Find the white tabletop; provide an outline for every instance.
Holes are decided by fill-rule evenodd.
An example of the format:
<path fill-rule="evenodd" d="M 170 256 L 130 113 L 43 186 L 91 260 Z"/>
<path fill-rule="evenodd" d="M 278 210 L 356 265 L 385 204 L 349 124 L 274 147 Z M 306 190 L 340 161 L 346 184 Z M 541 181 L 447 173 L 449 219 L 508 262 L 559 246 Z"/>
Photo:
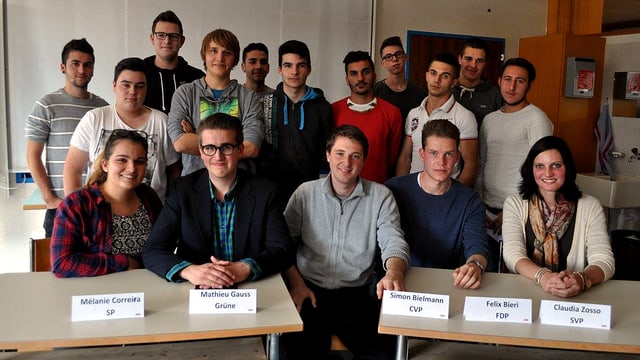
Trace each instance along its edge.
<path fill-rule="evenodd" d="M 407 273 L 405 285 L 408 291 L 450 295 L 450 304 L 449 319 L 436 319 L 380 314 L 379 332 L 383 333 L 418 337 L 527 346 L 630 353 L 640 353 L 640 282 L 612 280 L 596 286 L 574 298 L 563 299 L 545 293 L 531 281 L 519 275 L 488 273 L 484 275 L 481 287 L 476 290 L 465 290 L 453 286 L 452 270 L 412 268 Z M 538 316 L 541 299 L 612 305 L 611 330 L 579 328 L 562 326 L 542 325 Z M 466 296 L 521 298 L 532 299 L 533 307 L 533 324 L 502 323 L 465 321 L 463 317 L 464 302 Z"/>
<path fill-rule="evenodd" d="M 35 350 L 45 350 L 58 347 L 107 345 L 167 341 L 207 339 L 301 331 L 302 323 L 281 277 L 277 275 L 258 281 L 241 284 L 240 288 L 257 288 L 257 312 L 253 314 L 190 315 L 188 311 L 188 292 L 193 286 L 188 283 L 177 284 L 168 282 L 147 270 L 132 270 L 98 277 L 59 279 L 49 272 L 0 274 L 0 317 L 2 324 L 0 328 L 0 349 Z M 145 316 L 141 318 L 93 321 L 71 322 L 71 297 L 75 295 L 88 295 L 145 292 Z"/>

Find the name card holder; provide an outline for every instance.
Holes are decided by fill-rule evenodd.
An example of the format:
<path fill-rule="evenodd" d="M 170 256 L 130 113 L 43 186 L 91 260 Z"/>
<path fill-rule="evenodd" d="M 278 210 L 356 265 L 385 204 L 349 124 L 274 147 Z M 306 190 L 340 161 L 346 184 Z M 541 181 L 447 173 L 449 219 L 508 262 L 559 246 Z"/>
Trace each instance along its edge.
<path fill-rule="evenodd" d="M 611 320 L 611 305 L 606 305 L 545 300 L 541 300 L 540 309 L 540 319 L 542 324 L 566 326 L 586 328 L 603 329 L 610 330 Z"/>
<path fill-rule="evenodd" d="M 256 313 L 257 303 L 257 289 L 191 289 L 189 295 L 189 314 L 229 314 Z"/>
<path fill-rule="evenodd" d="M 519 323 L 532 323 L 532 299 L 510 298 L 478 297 L 467 296 L 465 299 L 465 304 L 463 313 L 465 320 L 472 321 L 498 322 Z"/>
<path fill-rule="evenodd" d="M 381 312 L 385 314 L 444 319 L 449 319 L 449 295 L 445 295 L 398 291 L 385 290 L 383 295 Z"/>
<path fill-rule="evenodd" d="M 144 293 L 124 293 L 112 294 L 90 295 L 72 296 L 72 321 L 80 321 L 118 319 L 144 317 Z"/>

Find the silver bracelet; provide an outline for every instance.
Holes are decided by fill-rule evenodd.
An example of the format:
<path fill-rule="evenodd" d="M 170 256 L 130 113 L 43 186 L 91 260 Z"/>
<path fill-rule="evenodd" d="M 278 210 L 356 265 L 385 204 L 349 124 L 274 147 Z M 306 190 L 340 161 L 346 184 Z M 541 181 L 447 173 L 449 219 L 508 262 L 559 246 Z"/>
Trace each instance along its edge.
<path fill-rule="evenodd" d="M 536 285 L 541 287 L 541 283 L 540 282 L 542 278 L 547 272 L 551 272 L 552 271 L 545 267 L 541 267 L 536 273 L 534 276 L 534 282 Z"/>
<path fill-rule="evenodd" d="M 478 260 L 472 259 L 473 260 L 469 260 L 465 263 L 468 265 L 469 264 L 473 264 L 479 268 L 481 272 L 481 274 L 483 274 L 485 269 L 484 270 L 484 266 Z"/>
<path fill-rule="evenodd" d="M 581 280 L 581 291 L 585 291 L 586 282 L 585 280 L 585 276 L 580 272 L 574 272 L 576 271 L 572 272 L 572 276 L 577 275 Z"/>

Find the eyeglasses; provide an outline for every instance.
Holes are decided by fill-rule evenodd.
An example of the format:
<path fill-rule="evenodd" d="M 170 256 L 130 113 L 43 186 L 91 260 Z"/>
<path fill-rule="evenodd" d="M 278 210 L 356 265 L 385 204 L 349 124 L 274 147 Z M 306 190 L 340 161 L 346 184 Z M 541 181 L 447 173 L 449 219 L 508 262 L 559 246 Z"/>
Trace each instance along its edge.
<path fill-rule="evenodd" d="M 104 148 L 108 150 L 116 140 L 127 139 L 144 144 L 150 136 L 146 132 L 138 130 L 115 129 L 110 131 L 111 132 L 107 140 Z M 103 132 L 108 130 L 103 129 Z M 103 133 L 101 136 L 105 134 Z"/>
<path fill-rule="evenodd" d="M 385 61 L 389 61 L 393 59 L 393 58 L 398 59 L 403 58 L 406 54 L 401 50 L 394 53 L 387 54 L 382 57 L 382 60 Z"/>
<path fill-rule="evenodd" d="M 155 157 L 158 140 L 157 134 L 149 134 L 141 130 L 136 130 L 118 129 L 108 130 L 103 128 L 100 133 L 100 136 L 98 142 L 94 151 L 94 155 L 97 156 L 103 149 L 110 148 L 115 140 L 129 139 L 135 142 L 143 143 L 147 142 L 147 155 L 150 160 Z"/>
<path fill-rule="evenodd" d="M 177 41 L 181 39 L 182 35 L 178 33 L 171 33 L 159 32 L 155 32 L 154 35 L 157 39 L 163 41 L 164 41 L 168 36 L 171 41 Z"/>
<path fill-rule="evenodd" d="M 219 149 L 222 154 L 222 155 L 227 156 L 231 155 L 236 147 L 240 146 L 236 144 L 230 144 L 226 143 L 219 146 L 216 146 L 211 144 L 205 145 L 201 145 L 202 152 L 207 156 L 214 156 Z"/>
<path fill-rule="evenodd" d="M 130 139 L 140 138 L 144 140 L 145 140 L 150 136 L 146 132 L 139 130 L 113 129 L 115 130 L 111 130 L 111 132 L 109 136 L 109 140 L 115 139 L 118 138 L 132 138 Z M 107 131 L 105 130 L 103 129 L 103 131 Z"/>

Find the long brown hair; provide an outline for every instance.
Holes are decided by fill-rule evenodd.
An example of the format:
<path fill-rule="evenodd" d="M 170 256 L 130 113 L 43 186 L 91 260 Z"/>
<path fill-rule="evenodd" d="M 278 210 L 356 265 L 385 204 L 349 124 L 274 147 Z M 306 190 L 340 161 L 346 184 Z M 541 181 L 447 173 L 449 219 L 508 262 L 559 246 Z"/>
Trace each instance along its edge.
<path fill-rule="evenodd" d="M 122 140 L 128 140 L 143 147 L 145 154 L 145 159 L 147 158 L 148 150 L 147 134 L 141 131 L 120 129 L 116 129 L 111 132 L 103 150 L 96 157 L 93 164 L 91 176 L 87 180 L 86 187 L 95 184 L 103 184 L 107 178 L 107 173 L 103 170 L 102 165 L 103 160 L 109 161 L 113 153 L 113 149 L 118 142 Z"/>

